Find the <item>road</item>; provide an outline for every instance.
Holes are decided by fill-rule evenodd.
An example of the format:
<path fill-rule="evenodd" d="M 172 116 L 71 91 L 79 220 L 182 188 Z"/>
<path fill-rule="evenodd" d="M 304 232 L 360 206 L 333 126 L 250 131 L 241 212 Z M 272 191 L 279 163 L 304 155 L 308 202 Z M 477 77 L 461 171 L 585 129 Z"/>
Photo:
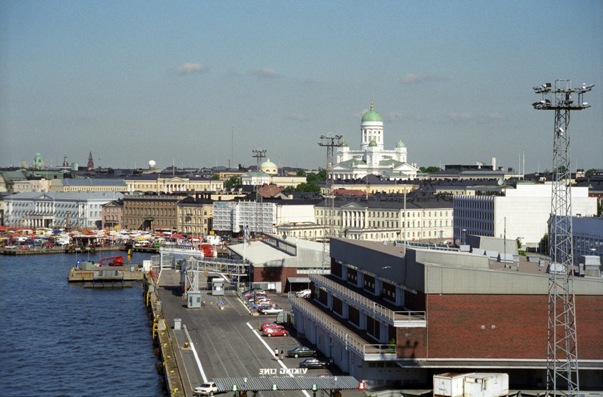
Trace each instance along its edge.
<path fill-rule="evenodd" d="M 258 330 L 262 323 L 275 321 L 276 315 L 265 315 L 254 316 L 242 300 L 237 297 L 234 291 L 226 291 L 225 295 L 220 297 L 212 296 L 210 291 L 204 291 L 201 308 L 188 309 L 178 287 L 179 274 L 175 272 L 164 272 L 159 293 L 164 315 L 169 327 L 174 327 L 174 319 L 181 319 L 181 331 L 174 330 L 184 368 L 181 368 L 183 382 L 188 386 L 187 395 L 192 395 L 193 388 L 206 381 L 210 381 L 216 378 L 235 377 L 259 377 L 268 374 L 285 372 L 280 368 L 297 368 L 301 358 L 275 358 L 275 349 L 286 351 L 299 344 L 308 344 L 295 339 L 295 329 L 288 328 L 291 333 L 289 337 L 263 337 Z M 261 392 L 261 396 L 312 396 L 312 391 L 287 392 L 282 391 Z M 269 293 L 269 297 L 286 311 L 290 310 L 290 305 L 285 294 Z M 316 376 L 331 373 L 327 369 L 309 369 L 304 376 Z M 221 299 L 225 303 L 222 310 L 218 304 Z M 187 347 L 184 343 L 190 340 L 192 344 Z"/>

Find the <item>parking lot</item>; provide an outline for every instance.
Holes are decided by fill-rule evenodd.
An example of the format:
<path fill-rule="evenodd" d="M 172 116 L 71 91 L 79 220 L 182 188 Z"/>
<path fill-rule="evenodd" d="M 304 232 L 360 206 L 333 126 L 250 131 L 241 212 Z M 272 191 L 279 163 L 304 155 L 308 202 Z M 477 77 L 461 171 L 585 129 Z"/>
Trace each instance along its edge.
<path fill-rule="evenodd" d="M 162 276 L 162 283 L 159 295 L 162 302 L 164 315 L 168 325 L 173 328 L 175 318 L 180 319 L 182 330 L 174 330 L 180 348 L 179 353 L 185 368 L 181 370 L 184 383 L 188 385 L 187 396 L 192 394 L 194 387 L 216 378 L 287 376 L 329 376 L 333 373 L 337 374 L 337 368 L 333 372 L 328 368 L 310 368 L 305 371 L 297 370 L 303 358 L 286 357 L 287 350 L 299 345 L 307 345 L 307 341 L 298 339 L 293 327 L 285 325 L 285 329 L 289 331 L 289 336 L 263 336 L 259 326 L 266 322 L 274 322 L 277 315 L 262 315 L 252 309 L 232 291 L 226 291 L 224 296 L 216 297 L 211 295 L 211 291 L 203 291 L 202 306 L 197 309 L 188 309 L 178 287 L 178 273 L 168 273 Z M 268 295 L 273 302 L 288 312 L 291 306 L 285 294 L 277 294 L 267 291 Z M 312 392 L 271 391 L 261 393 L 262 396 L 296 396 L 310 396 Z M 318 355 L 317 359 L 329 360 Z"/>

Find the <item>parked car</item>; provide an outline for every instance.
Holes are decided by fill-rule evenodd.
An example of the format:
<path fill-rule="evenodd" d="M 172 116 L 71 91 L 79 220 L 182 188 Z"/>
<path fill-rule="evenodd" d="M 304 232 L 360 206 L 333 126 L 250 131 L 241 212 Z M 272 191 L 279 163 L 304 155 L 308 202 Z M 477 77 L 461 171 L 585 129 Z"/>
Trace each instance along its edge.
<path fill-rule="evenodd" d="M 296 297 L 301 298 L 309 298 L 311 295 L 311 289 L 303 289 L 305 290 L 298 291 L 295 293 Z"/>
<path fill-rule="evenodd" d="M 271 314 L 275 314 L 279 313 L 283 311 L 283 309 L 275 305 L 270 307 L 259 309 L 258 310 L 260 313 L 266 315 Z"/>
<path fill-rule="evenodd" d="M 216 385 L 213 381 L 208 383 L 204 383 L 194 389 L 193 396 L 213 396 L 218 390 Z"/>
<path fill-rule="evenodd" d="M 268 328 L 264 329 L 263 334 L 265 336 L 271 337 L 276 336 L 289 336 L 289 331 L 283 328 Z"/>
<path fill-rule="evenodd" d="M 288 350 L 286 355 L 288 356 L 286 357 L 292 357 L 296 358 L 301 357 L 313 357 L 317 354 L 316 350 L 303 346 L 300 345 Z"/>
<path fill-rule="evenodd" d="M 267 328 L 273 328 L 280 329 L 285 328 L 283 327 L 285 326 L 270 322 L 264 322 L 259 328 L 260 331 L 264 331 Z"/>
<path fill-rule="evenodd" d="M 253 304 L 249 305 L 253 308 L 255 308 L 259 313 L 262 310 L 271 308 L 273 305 L 273 303 L 271 301 L 270 303 L 266 302 L 262 302 L 262 303 L 255 305 L 257 304 Z"/>
<path fill-rule="evenodd" d="M 318 358 L 307 358 L 301 361 L 300 360 L 299 367 L 301 368 L 318 369 L 322 369 L 326 368 L 329 364 L 329 362 L 317 359 Z"/>

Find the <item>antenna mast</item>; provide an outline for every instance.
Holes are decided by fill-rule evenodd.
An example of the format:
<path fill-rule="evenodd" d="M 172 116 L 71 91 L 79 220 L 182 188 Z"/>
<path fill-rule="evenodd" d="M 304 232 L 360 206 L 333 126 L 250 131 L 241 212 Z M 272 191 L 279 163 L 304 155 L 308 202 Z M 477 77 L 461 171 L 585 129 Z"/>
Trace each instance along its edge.
<path fill-rule="evenodd" d="M 534 88 L 535 94 L 542 94 L 542 99 L 532 104 L 536 110 L 555 110 L 553 153 L 553 180 L 551 210 L 551 218 L 549 222 L 549 249 L 551 261 L 549 271 L 547 353 L 547 393 L 554 395 L 577 396 L 579 391 L 578 360 L 576 325 L 575 297 L 573 289 L 573 232 L 572 234 L 570 147 L 569 129 L 570 111 L 586 109 L 591 106 L 583 100 L 583 94 L 591 90 L 594 85 L 584 85 L 580 88 L 572 89 L 570 80 L 556 80 L 554 88 L 550 82 Z"/>
<path fill-rule="evenodd" d="M 334 222 L 334 204 L 333 183 L 333 167 L 334 147 L 339 147 L 343 145 L 342 141 L 343 135 L 337 135 L 331 136 L 321 135 L 319 145 L 327 148 L 326 174 L 325 187 L 325 214 L 323 218 L 325 223 L 325 234 L 323 240 L 322 267 L 323 273 L 328 273 L 330 270 L 330 256 L 327 252 L 327 245 L 333 235 Z"/>

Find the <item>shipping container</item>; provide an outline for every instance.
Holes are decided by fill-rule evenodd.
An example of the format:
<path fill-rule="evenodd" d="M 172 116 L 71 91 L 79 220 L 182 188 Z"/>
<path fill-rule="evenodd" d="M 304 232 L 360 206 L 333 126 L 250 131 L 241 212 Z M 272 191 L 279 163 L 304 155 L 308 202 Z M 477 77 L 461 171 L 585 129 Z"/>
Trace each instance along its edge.
<path fill-rule="evenodd" d="M 507 373 L 475 373 L 465 376 L 464 383 L 464 397 L 492 397 L 507 396 L 509 392 L 509 378 Z"/>
<path fill-rule="evenodd" d="M 444 373 L 440 374 L 433 375 L 433 393 L 434 397 L 463 397 L 463 383 L 464 379 L 467 374 L 451 373 Z"/>

